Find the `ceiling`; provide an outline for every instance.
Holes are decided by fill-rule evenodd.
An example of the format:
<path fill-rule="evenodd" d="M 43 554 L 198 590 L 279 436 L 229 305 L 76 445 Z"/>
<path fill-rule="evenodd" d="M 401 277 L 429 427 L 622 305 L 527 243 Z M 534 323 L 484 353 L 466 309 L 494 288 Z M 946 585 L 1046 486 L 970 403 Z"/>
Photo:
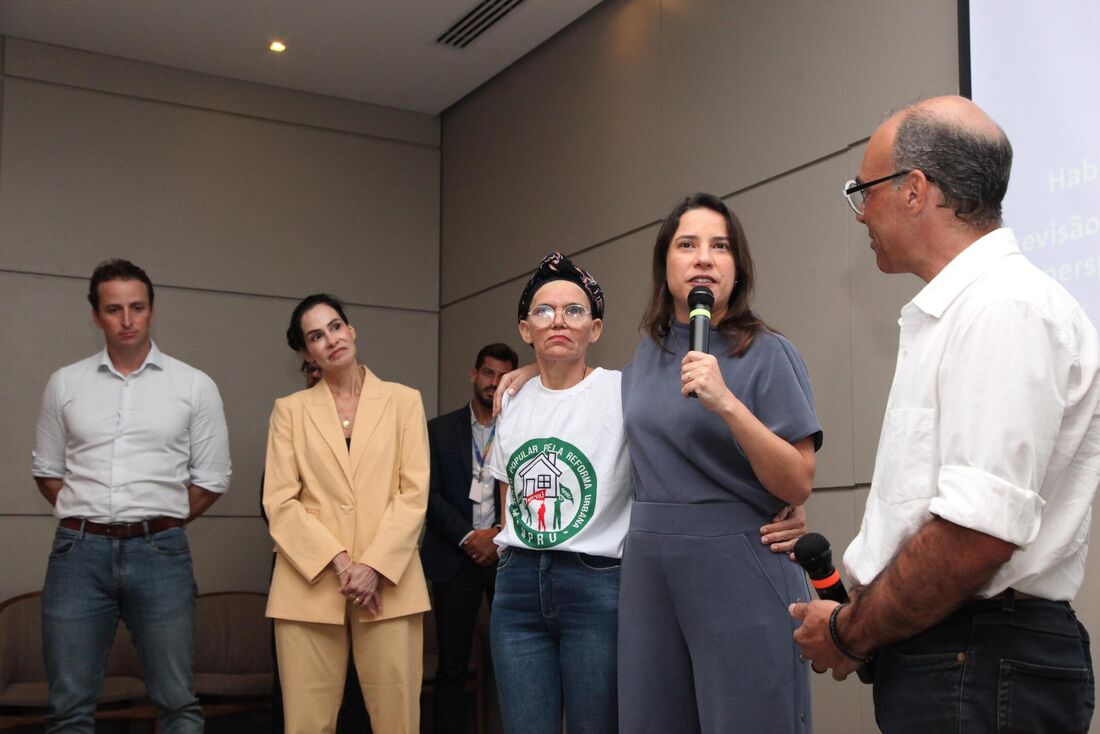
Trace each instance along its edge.
<path fill-rule="evenodd" d="M 0 34 L 231 78 L 431 114 L 440 113 L 598 4 L 600 0 L 524 0 L 468 46 L 458 49 L 436 43 L 437 38 L 479 4 L 480 0 L 0 0 Z M 287 50 L 278 56 L 267 49 L 273 38 L 286 42 Z"/>

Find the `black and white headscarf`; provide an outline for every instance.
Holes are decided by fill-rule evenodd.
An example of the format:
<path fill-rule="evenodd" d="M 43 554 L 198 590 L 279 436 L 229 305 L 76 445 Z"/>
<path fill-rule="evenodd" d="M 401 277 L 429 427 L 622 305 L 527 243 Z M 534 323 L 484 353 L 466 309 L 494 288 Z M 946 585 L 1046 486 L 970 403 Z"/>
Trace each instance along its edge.
<path fill-rule="evenodd" d="M 523 289 L 518 306 L 518 320 L 523 321 L 527 317 L 534 295 L 544 284 L 556 280 L 565 280 L 576 284 L 585 292 L 589 300 L 593 319 L 602 319 L 604 314 L 604 296 L 596 279 L 588 272 L 579 268 L 566 256 L 556 251 L 547 255 L 541 262 Z"/>

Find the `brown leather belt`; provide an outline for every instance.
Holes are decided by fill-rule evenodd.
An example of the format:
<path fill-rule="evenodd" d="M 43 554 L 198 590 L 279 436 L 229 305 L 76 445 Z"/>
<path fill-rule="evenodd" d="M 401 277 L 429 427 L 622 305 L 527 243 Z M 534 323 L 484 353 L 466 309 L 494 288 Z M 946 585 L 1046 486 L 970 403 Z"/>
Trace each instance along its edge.
<path fill-rule="evenodd" d="M 1018 601 L 1023 601 L 1041 599 L 1038 597 L 1018 591 L 1012 588 L 1009 588 L 991 597 L 977 599 L 977 601 L 998 601 L 1011 599 Z"/>
<path fill-rule="evenodd" d="M 128 539 L 161 532 L 170 529 L 185 526 L 185 519 L 161 516 L 142 521 L 126 523 L 98 523 L 73 517 L 61 519 L 59 525 L 64 528 L 77 531 L 82 530 L 87 533 L 121 539 Z"/>

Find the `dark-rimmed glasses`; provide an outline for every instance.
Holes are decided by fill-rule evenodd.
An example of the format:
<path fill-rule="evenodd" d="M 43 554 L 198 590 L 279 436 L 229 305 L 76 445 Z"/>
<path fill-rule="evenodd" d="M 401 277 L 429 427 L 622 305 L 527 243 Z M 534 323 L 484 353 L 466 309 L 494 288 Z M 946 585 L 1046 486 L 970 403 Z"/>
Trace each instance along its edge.
<path fill-rule="evenodd" d="M 854 179 L 845 182 L 843 194 L 848 204 L 855 214 L 862 216 L 865 211 L 865 204 L 868 190 L 875 186 L 911 173 L 913 169 L 903 169 L 889 175 L 864 183 L 860 183 Z"/>

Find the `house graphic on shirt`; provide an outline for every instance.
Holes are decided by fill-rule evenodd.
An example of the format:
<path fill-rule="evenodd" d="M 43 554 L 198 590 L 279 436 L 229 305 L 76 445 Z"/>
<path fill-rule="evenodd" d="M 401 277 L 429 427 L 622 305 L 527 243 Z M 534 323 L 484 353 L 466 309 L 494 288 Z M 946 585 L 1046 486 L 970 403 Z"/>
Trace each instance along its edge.
<path fill-rule="evenodd" d="M 584 529 L 596 513 L 597 477 L 591 461 L 579 448 L 558 438 L 551 436 L 532 439 L 522 444 L 511 453 L 507 466 L 507 474 L 512 480 L 509 484 L 507 510 L 510 520 L 507 527 L 515 536 L 517 542 L 532 548 L 550 548 L 565 543 Z"/>
<path fill-rule="evenodd" d="M 558 481 L 563 471 L 556 467 L 556 453 L 547 451 L 542 453 L 517 472 L 522 483 L 524 500 L 529 503 L 533 501 L 557 498 L 559 493 Z"/>

